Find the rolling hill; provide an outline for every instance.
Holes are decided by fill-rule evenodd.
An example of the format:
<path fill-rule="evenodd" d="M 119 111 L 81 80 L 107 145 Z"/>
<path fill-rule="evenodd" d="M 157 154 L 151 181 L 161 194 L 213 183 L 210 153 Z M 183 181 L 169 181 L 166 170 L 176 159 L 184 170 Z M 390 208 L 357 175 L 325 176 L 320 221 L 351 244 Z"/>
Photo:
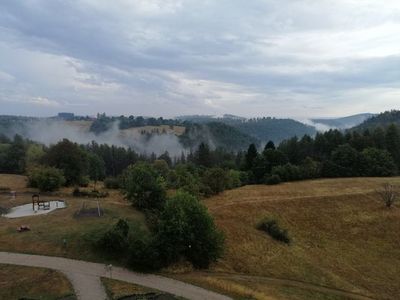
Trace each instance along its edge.
<path fill-rule="evenodd" d="M 234 127 L 245 134 L 253 137 L 265 143 L 270 140 L 277 144 L 283 140 L 296 136 L 301 137 L 305 135 L 314 135 L 317 130 L 313 127 L 292 119 L 281 119 L 268 117 L 247 119 L 239 116 L 227 115 L 218 118 L 211 116 L 193 115 L 195 116 L 183 116 L 177 118 L 180 120 L 204 124 L 219 122 Z"/>
<path fill-rule="evenodd" d="M 317 126 L 320 124 L 324 125 L 330 128 L 345 129 L 347 129 L 358 125 L 371 118 L 375 116 L 375 114 L 367 113 L 362 113 L 364 114 L 360 114 L 339 118 L 321 118 L 311 119 L 312 122 Z"/>
<path fill-rule="evenodd" d="M 347 179 L 317 180 L 297 182 L 274 186 L 246 186 L 205 200 L 206 205 L 226 237 L 226 249 L 224 257 L 208 272 L 204 273 L 195 271 L 178 273 L 172 276 L 240 297 L 259 299 L 395 299 L 400 293 L 399 277 L 400 273 L 400 243 L 398 237 L 398 228 L 400 228 L 400 208 L 386 209 L 376 192 L 384 182 L 390 181 L 395 184 L 400 185 L 400 178 L 353 178 Z M 257 224 L 263 217 L 273 217 L 287 230 L 293 242 L 288 246 L 274 240 L 263 232 L 256 229 Z"/>
<path fill-rule="evenodd" d="M 385 127 L 391 124 L 395 124 L 400 125 L 400 110 L 390 110 L 392 111 L 387 111 L 370 118 L 366 120 L 362 123 L 357 126 L 353 127 L 352 130 L 358 130 L 373 129 L 377 127 Z"/>

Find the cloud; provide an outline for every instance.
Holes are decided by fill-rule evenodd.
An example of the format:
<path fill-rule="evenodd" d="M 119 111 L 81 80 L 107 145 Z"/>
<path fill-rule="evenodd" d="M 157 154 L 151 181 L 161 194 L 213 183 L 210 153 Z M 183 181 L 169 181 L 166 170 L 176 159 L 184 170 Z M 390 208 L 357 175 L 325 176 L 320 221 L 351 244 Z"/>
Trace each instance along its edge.
<path fill-rule="evenodd" d="M 394 108 L 392 98 L 400 90 L 400 56 L 398 50 L 400 46 L 400 3 L 395 0 L 385 1 L 384 7 L 379 1 L 365 0 L 312 1 L 308 0 L 290 1 L 254 0 L 247 4 L 242 1 L 144 0 L 137 1 L 121 0 L 110 2 L 105 0 L 55 1 L 33 0 L 21 1 L 5 0 L 0 3 L 0 72 L 0 100 L 41 97 L 56 100 L 61 105 L 41 109 L 42 114 L 53 114 L 59 109 L 73 109 L 76 113 L 89 114 L 104 111 L 114 114 L 157 115 L 171 116 L 191 113 L 290 116 L 303 117 L 357 113 L 360 107 L 373 112 Z M 25 110 L 14 105 L 7 110 L 30 115 L 29 106 Z M 4 73 L 9 75 L 6 83 Z"/>
<path fill-rule="evenodd" d="M 34 97 L 30 99 L 27 102 L 37 105 L 44 106 L 60 106 L 60 103 L 54 100 L 49 99 L 45 97 Z"/>

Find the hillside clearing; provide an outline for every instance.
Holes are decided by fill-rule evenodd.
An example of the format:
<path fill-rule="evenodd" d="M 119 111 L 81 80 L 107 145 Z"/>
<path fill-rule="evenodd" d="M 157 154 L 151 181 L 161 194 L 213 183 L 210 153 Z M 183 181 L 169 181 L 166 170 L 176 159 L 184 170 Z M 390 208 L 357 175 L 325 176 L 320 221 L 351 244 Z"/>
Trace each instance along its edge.
<path fill-rule="evenodd" d="M 400 294 L 400 242 L 398 236 L 400 225 L 400 208 L 386 209 L 375 191 L 385 182 L 389 181 L 395 184 L 400 185 L 400 178 L 355 178 L 306 181 L 290 183 L 274 186 L 248 186 L 229 191 L 205 201 L 216 222 L 226 235 L 226 249 L 224 257 L 216 264 L 206 278 L 195 273 L 180 274 L 178 278 L 207 285 L 221 291 L 248 289 L 261 292 L 252 297 L 265 300 L 264 295 L 273 295 L 278 299 L 299 299 L 294 294 L 283 290 L 266 290 L 260 278 L 245 281 L 245 276 L 238 281 L 234 274 L 289 279 L 342 290 L 381 299 L 393 299 Z M 277 242 L 256 228 L 256 223 L 266 216 L 274 217 L 286 228 L 294 242 L 289 246 Z M 227 273 L 234 275 L 221 278 L 218 275 Z M 245 291 L 239 295 L 244 296 L 249 293 Z"/>

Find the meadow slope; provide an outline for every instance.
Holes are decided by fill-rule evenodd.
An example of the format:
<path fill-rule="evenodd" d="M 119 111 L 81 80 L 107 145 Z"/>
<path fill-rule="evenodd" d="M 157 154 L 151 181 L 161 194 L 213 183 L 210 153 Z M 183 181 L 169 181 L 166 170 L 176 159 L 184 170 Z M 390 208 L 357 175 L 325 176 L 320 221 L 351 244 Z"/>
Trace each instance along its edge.
<path fill-rule="evenodd" d="M 205 201 L 211 213 L 226 236 L 226 249 L 224 257 L 207 273 L 192 272 L 174 275 L 176 277 L 240 296 L 250 296 L 259 299 L 344 299 L 339 293 L 335 295 L 319 289 L 311 290 L 305 286 L 271 281 L 269 277 L 298 281 L 347 291 L 379 299 L 396 299 L 400 293 L 400 242 L 399 238 L 400 220 L 400 208 L 386 209 L 376 193 L 383 183 L 389 181 L 399 185 L 400 178 L 356 178 L 354 179 L 330 179 L 287 183 L 275 186 L 248 186 L 229 191 Z M 257 223 L 266 216 L 275 217 L 288 231 L 294 242 L 289 246 L 276 242 L 264 233 L 256 229 Z"/>

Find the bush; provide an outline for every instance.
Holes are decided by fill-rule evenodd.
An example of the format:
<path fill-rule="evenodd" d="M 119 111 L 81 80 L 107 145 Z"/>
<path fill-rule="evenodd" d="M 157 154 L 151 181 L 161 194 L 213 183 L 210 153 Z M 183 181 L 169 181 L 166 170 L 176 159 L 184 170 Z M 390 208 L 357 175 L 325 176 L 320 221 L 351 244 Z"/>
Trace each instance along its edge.
<path fill-rule="evenodd" d="M 75 197 L 83 197 L 100 198 L 104 198 L 109 196 L 109 193 L 105 191 L 91 190 L 86 190 L 75 187 L 72 194 Z"/>
<path fill-rule="evenodd" d="M 129 246 L 127 257 L 127 262 L 130 267 L 135 270 L 140 271 L 152 271 L 160 269 L 164 265 L 160 259 L 160 251 L 162 251 L 162 245 L 158 245 L 155 237 L 151 235 L 147 232 L 143 230 L 138 226 L 132 226 L 129 235 Z"/>
<path fill-rule="evenodd" d="M 114 257 L 118 257 L 124 252 L 128 250 L 129 244 L 128 240 L 129 226 L 127 222 L 123 219 L 119 219 L 119 221 L 111 228 L 101 235 L 99 239 L 94 242 L 94 246 L 100 251 L 110 256 Z"/>
<path fill-rule="evenodd" d="M 279 175 L 272 175 L 268 177 L 267 176 L 266 183 L 268 185 L 276 185 L 281 183 L 281 179 Z"/>
<path fill-rule="evenodd" d="M 160 268 L 162 264 L 160 262 L 158 253 L 163 250 L 155 242 L 154 237 L 140 227 L 140 225 L 134 223 L 130 223 L 120 218 L 117 223 L 107 229 L 106 228 L 98 229 L 85 236 L 86 241 L 90 243 L 96 250 L 110 258 L 121 260 L 133 269 L 140 271 L 152 271 Z"/>
<path fill-rule="evenodd" d="M 226 188 L 229 189 L 233 189 L 242 186 L 241 175 L 242 172 L 235 170 L 229 170 L 227 174 L 227 179 Z"/>
<path fill-rule="evenodd" d="M 267 218 L 263 220 L 258 224 L 257 229 L 264 231 L 269 234 L 272 238 L 278 241 L 288 244 L 290 244 L 291 241 L 288 235 L 288 234 L 287 230 L 280 228 L 276 220 Z"/>
<path fill-rule="evenodd" d="M 66 181 L 61 170 L 51 167 L 39 166 L 41 167 L 37 167 L 29 172 L 28 177 L 29 182 L 29 186 L 39 188 L 40 191 L 48 192 L 57 190 L 58 189 L 65 184 Z"/>
<path fill-rule="evenodd" d="M 79 186 L 82 187 L 88 187 L 90 182 L 90 178 L 87 176 L 82 176 L 79 180 Z"/>
<path fill-rule="evenodd" d="M 120 180 L 118 178 L 114 177 L 109 177 L 104 180 L 104 186 L 108 189 L 119 189 L 120 187 Z"/>

